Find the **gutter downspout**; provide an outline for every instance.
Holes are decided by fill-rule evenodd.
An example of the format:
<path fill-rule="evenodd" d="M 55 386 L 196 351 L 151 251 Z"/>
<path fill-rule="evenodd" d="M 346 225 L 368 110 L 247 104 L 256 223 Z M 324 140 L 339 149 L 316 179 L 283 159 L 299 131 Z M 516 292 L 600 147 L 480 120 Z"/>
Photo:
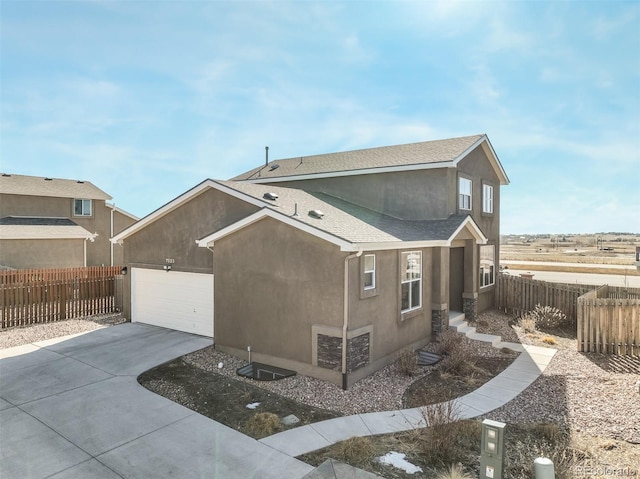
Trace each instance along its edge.
<path fill-rule="evenodd" d="M 347 336 L 349 316 L 349 273 L 348 269 L 350 260 L 361 256 L 363 252 L 360 248 L 357 253 L 353 253 L 345 257 L 344 264 L 344 306 L 343 317 L 342 340 L 342 363 L 341 367 L 342 377 L 342 386 L 343 390 L 347 390 Z"/>
<path fill-rule="evenodd" d="M 214 316 L 212 319 L 213 325 L 212 329 L 214 341 L 214 349 L 216 349 L 215 346 L 216 342 L 215 341 L 215 274 L 213 274 L 214 287 L 213 298 L 214 298 L 213 311 Z M 208 250 L 213 254 L 214 252 L 214 245 L 212 244 L 211 246 L 207 245 L 206 248 Z M 251 362 L 250 359 L 251 354 L 249 349 L 249 362 Z"/>
<path fill-rule="evenodd" d="M 110 239 L 113 238 L 114 234 L 114 212 L 116 207 L 115 204 L 110 204 L 106 203 L 108 207 L 110 207 L 111 210 L 110 215 Z M 112 241 L 108 241 L 110 242 L 110 266 L 114 266 L 114 245 Z"/>

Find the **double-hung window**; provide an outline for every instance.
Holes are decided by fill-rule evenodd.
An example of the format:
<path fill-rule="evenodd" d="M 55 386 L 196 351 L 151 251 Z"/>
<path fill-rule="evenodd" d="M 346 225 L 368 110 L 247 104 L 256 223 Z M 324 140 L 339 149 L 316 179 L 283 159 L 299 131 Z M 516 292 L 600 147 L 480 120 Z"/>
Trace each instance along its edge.
<path fill-rule="evenodd" d="M 472 182 L 470 179 L 459 177 L 459 210 L 472 210 Z"/>
<path fill-rule="evenodd" d="M 407 312 L 421 307 L 422 277 L 422 253 L 419 251 L 414 251 L 410 252 L 401 252 L 401 312 Z"/>
<path fill-rule="evenodd" d="M 375 254 L 369 254 L 364 256 L 364 290 L 370 290 L 375 288 L 376 278 L 375 279 L 376 267 L 376 259 Z"/>
<path fill-rule="evenodd" d="M 92 204 L 90 199 L 74 199 L 74 216 L 92 216 L 91 208 Z"/>
<path fill-rule="evenodd" d="M 482 245 L 480 248 L 480 287 L 484 287 L 492 285 L 495 283 L 495 245 Z"/>
<path fill-rule="evenodd" d="M 493 214 L 493 186 L 484 183 L 483 188 L 483 213 L 488 213 Z"/>

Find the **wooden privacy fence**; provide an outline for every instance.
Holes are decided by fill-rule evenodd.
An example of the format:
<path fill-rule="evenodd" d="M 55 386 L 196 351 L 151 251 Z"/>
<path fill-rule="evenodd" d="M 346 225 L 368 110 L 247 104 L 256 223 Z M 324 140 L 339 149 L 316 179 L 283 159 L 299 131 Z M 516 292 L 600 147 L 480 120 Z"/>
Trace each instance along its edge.
<path fill-rule="evenodd" d="M 621 355 L 640 355 L 640 292 L 636 290 L 626 291 L 621 288 L 614 288 L 607 286 L 603 286 L 578 298 L 577 303 L 577 342 L 579 351 Z"/>
<path fill-rule="evenodd" d="M 106 314 L 122 310 L 122 301 L 123 283 L 119 267 L 93 267 L 52 270 L 31 270 L 9 271 L 13 275 L 0 274 L 0 329 L 3 329 L 40 323 L 46 323 L 99 314 Z"/>
<path fill-rule="evenodd" d="M 29 269 L 0 271 L 0 284 L 25 283 L 30 283 L 38 281 L 61 281 L 75 279 L 103 278 L 110 277 L 121 274 L 121 266 L 94 266 L 92 267 L 64 268 L 40 269 Z"/>
<path fill-rule="evenodd" d="M 496 296 L 496 308 L 509 314 L 522 315 L 529 311 L 535 309 L 536 305 L 551 306 L 561 310 L 574 324 L 577 319 L 577 298 L 597 287 L 597 286 L 552 283 L 500 273 L 497 275 Z"/>

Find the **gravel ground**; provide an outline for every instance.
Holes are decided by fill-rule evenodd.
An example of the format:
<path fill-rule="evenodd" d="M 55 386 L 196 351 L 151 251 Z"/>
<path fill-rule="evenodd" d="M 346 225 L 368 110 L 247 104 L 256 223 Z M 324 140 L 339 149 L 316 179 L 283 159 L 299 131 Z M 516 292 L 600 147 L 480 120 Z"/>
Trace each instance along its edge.
<path fill-rule="evenodd" d="M 504 422 L 532 422 L 549 421 L 589 435 L 624 440 L 633 444 L 640 444 L 640 397 L 635 383 L 640 380 L 640 358 L 616 359 L 599 355 L 578 354 L 575 339 L 556 337 L 558 352 L 542 376 L 516 399 L 486 416 Z M 429 374 L 432 368 L 423 368 L 417 376 L 407 377 L 400 374 L 393 363 L 344 391 L 339 387 L 316 379 L 298 375 L 281 381 L 263 382 L 243 380 L 301 402 L 346 414 L 398 409 L 402 406 L 402 397 L 407 387 L 422 375 Z M 0 349 L 86 331 L 124 321 L 118 314 L 101 316 L 0 331 Z M 476 323 L 481 331 L 504 335 L 503 339 L 518 340 L 524 343 L 542 345 L 541 338 L 549 335 L 525 335 L 520 329 L 508 326 L 509 317 L 497 312 L 481 314 Z M 238 379 L 235 370 L 245 362 L 209 348 L 186 355 L 185 360 L 201 368 Z M 492 356 L 502 354 L 497 350 L 481 343 L 474 343 L 480 354 Z M 218 369 L 218 362 L 223 362 L 223 369 Z"/>
<path fill-rule="evenodd" d="M 63 336 L 87 332 L 107 326 L 120 323 L 125 321 L 119 313 L 99 315 L 50 323 L 33 325 L 25 327 L 14 328 L 0 331 L 0 349 L 8 348 L 36 342 Z"/>

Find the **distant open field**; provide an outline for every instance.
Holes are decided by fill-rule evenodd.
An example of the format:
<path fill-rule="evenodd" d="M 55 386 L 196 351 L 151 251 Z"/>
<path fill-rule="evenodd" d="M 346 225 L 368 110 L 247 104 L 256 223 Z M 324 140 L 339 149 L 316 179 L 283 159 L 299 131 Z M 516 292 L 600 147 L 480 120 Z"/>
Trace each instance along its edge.
<path fill-rule="evenodd" d="M 635 251 L 636 245 L 640 245 L 640 236 L 634 235 L 621 235 L 585 236 L 567 237 L 559 235 L 554 237 L 541 238 L 531 237 L 505 237 L 501 245 L 500 256 L 500 264 L 511 269 L 537 271 L 548 271 L 636 276 L 640 274 L 635 265 Z"/>

